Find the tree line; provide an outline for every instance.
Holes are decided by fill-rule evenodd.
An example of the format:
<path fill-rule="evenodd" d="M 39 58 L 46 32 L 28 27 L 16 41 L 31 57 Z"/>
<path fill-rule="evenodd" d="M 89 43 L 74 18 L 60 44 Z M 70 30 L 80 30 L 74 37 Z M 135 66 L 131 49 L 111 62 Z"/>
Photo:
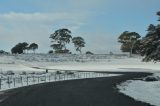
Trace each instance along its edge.
<path fill-rule="evenodd" d="M 50 47 L 54 50 L 50 50 L 49 53 L 71 53 L 69 49 L 68 50 L 66 46 L 72 42 L 74 45 L 76 51 L 80 53 L 82 53 L 82 48 L 85 47 L 85 40 L 81 37 L 80 36 L 76 37 L 72 37 L 72 34 L 70 30 L 65 28 L 61 29 L 56 30 L 53 34 L 51 34 L 49 38 L 51 39 L 51 43 Z M 30 43 L 25 42 L 21 42 L 23 43 L 19 43 L 14 46 L 11 50 L 11 53 L 14 54 L 18 54 L 27 53 L 29 51 L 33 51 L 34 54 L 35 52 L 38 48 L 38 44 L 34 43 L 28 44 Z"/>
<path fill-rule="evenodd" d="M 120 35 L 118 38 L 118 42 L 120 42 L 122 44 L 121 47 L 122 52 L 130 52 L 130 57 L 133 54 L 139 54 L 144 57 L 143 60 L 144 61 L 152 61 L 157 62 L 155 61 L 160 61 L 160 24 L 155 25 L 151 24 L 150 24 L 147 29 L 147 34 L 143 37 L 140 36 L 137 32 L 133 32 L 125 31 L 121 34 Z M 155 14 L 158 16 L 158 21 L 160 21 L 160 11 Z"/>
<path fill-rule="evenodd" d="M 11 50 L 12 54 L 20 54 L 25 53 L 31 50 L 31 52 L 32 50 L 34 54 L 37 48 L 38 50 L 38 44 L 34 43 L 31 43 L 30 45 L 26 42 L 22 42 L 24 43 L 19 43 L 12 48 Z"/>

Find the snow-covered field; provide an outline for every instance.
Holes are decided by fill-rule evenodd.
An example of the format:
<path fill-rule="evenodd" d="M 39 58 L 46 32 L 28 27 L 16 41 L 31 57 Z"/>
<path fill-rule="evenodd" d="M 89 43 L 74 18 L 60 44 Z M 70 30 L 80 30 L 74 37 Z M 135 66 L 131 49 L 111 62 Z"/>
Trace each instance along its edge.
<path fill-rule="evenodd" d="M 10 55 L 11 56 L 0 55 L 0 71 L 6 71 L 10 70 L 17 71 L 44 71 L 44 70 L 32 68 L 33 67 L 47 68 L 51 69 L 60 70 L 70 70 L 93 71 L 135 71 L 154 72 L 158 72 L 160 68 L 160 63 L 156 63 L 156 64 L 152 62 L 145 63 L 147 62 L 141 62 L 142 58 L 143 57 L 132 58 L 128 58 L 128 56 L 124 55 L 54 55 L 36 54 L 37 55 L 31 54 L 27 54 L 25 55 L 18 55 L 14 56 Z"/>
<path fill-rule="evenodd" d="M 34 84 L 49 81 L 49 75 L 50 76 L 50 80 L 55 81 L 56 77 L 54 76 L 57 70 L 70 70 L 76 73 L 78 70 L 83 71 L 105 71 L 136 72 L 150 72 L 154 73 L 154 76 L 156 76 L 160 77 L 160 63 L 147 62 L 142 62 L 142 57 L 138 56 L 136 57 L 128 58 L 128 56 L 124 55 L 55 55 L 35 54 L 25 54 L 21 55 L 0 55 L 0 71 L 1 75 L 6 72 L 11 71 L 18 73 L 24 72 L 31 73 L 35 72 L 36 73 L 43 72 L 41 73 L 45 72 L 45 69 L 49 69 L 49 74 L 35 75 L 29 75 L 29 79 L 28 80 L 29 84 Z M 145 102 L 158 106 L 160 106 L 160 101 L 159 103 L 160 95 L 160 81 L 152 81 L 148 82 L 143 80 L 130 80 L 132 81 L 128 81 L 116 86 L 119 88 L 120 92 L 132 97 L 136 100 Z M 19 76 L 15 78 L 21 78 L 25 79 L 22 81 L 17 79 L 16 84 L 18 86 L 22 85 L 27 85 L 26 76 L 22 75 L 17 75 Z M 84 74 L 85 72 L 82 75 L 78 77 L 79 74 L 73 74 L 77 77 L 71 77 L 70 75 L 70 79 L 79 78 L 85 78 Z M 7 89 L 5 88 L 8 86 L 14 88 L 14 76 L 12 79 L 12 84 L 10 85 L 5 85 L 6 87 L 2 88 L 3 89 Z M 2 85 L 7 82 L 8 76 L 3 76 L 4 79 L 7 79 L 3 82 L 2 80 Z M 42 81 L 37 79 L 40 77 L 45 77 L 47 80 L 43 80 L 43 78 L 42 79 Z M 92 72 L 92 77 L 98 77 L 98 74 L 96 74 Z M 59 80 L 63 79 L 66 74 L 61 74 L 62 79 L 59 76 Z M 101 77 L 104 76 L 104 75 L 101 75 Z M 19 84 L 17 84 L 18 82 L 19 81 Z"/>

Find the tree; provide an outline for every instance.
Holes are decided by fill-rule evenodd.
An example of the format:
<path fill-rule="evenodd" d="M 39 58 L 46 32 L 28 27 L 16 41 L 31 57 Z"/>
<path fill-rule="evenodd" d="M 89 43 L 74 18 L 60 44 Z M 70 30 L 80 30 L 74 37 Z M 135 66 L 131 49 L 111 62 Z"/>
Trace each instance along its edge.
<path fill-rule="evenodd" d="M 71 31 L 67 29 L 63 28 L 63 29 L 56 30 L 53 34 L 50 35 L 50 37 L 52 41 L 50 42 L 54 43 L 50 46 L 57 52 L 60 51 L 66 51 L 67 49 L 66 48 L 66 44 L 70 43 L 72 36 L 71 35 Z"/>
<path fill-rule="evenodd" d="M 24 49 L 25 51 L 27 47 L 28 46 L 26 42 L 22 42 L 24 43 L 19 43 L 12 48 L 11 51 L 13 54 L 18 54 L 16 53 L 20 54 L 24 53 Z"/>
<path fill-rule="evenodd" d="M 0 50 L 0 54 L 9 54 L 9 53 L 3 50 Z"/>
<path fill-rule="evenodd" d="M 81 54 L 81 52 L 82 47 L 85 47 L 85 42 L 83 38 L 81 37 L 75 37 L 72 39 L 72 43 L 73 42 L 77 52 L 78 50 Z"/>
<path fill-rule="evenodd" d="M 158 21 L 160 21 L 160 11 L 158 11 L 157 13 L 157 17 L 158 15 L 159 17 Z"/>
<path fill-rule="evenodd" d="M 148 31 L 145 37 L 143 38 L 142 39 L 140 43 L 141 43 L 140 47 L 141 49 L 140 48 L 141 52 L 140 50 L 142 56 L 144 56 L 143 61 L 149 61 L 153 60 L 154 62 L 159 61 L 160 61 L 160 24 L 156 25 L 150 24 L 147 30 Z M 160 11 L 158 12 L 157 13 L 158 17 L 159 15 L 159 20 L 157 21 L 160 21 Z"/>
<path fill-rule="evenodd" d="M 139 39 L 141 37 L 138 33 L 134 32 L 125 31 L 119 36 L 118 41 L 118 42 L 122 43 L 121 48 L 122 51 L 125 52 L 130 52 L 130 57 L 132 54 L 134 49 L 135 49 L 134 54 L 136 51 L 135 45 L 136 43 Z"/>
<path fill-rule="evenodd" d="M 31 51 L 32 49 L 35 54 L 35 50 L 38 49 L 38 44 L 34 43 L 33 43 L 31 44 L 30 44 L 29 48 Z"/>
<path fill-rule="evenodd" d="M 29 44 L 26 42 L 24 42 L 20 44 L 22 47 L 23 52 L 24 54 L 27 49 Z"/>

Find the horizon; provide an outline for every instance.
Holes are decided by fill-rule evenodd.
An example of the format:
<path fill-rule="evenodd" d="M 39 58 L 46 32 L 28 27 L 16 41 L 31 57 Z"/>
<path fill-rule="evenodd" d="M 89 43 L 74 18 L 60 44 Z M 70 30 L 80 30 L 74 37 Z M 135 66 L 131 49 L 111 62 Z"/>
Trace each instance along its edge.
<path fill-rule="evenodd" d="M 77 36 L 81 36 L 85 39 L 86 43 L 86 47 L 82 49 L 83 52 L 90 51 L 96 54 L 101 53 L 105 54 L 111 51 L 114 53 L 121 53 L 120 49 L 120 45 L 117 41 L 118 36 L 124 31 L 138 32 L 141 36 L 145 36 L 147 28 L 149 24 L 157 24 L 158 17 L 156 16 L 156 12 L 160 10 L 159 3 L 160 5 L 160 1 L 156 0 L 152 1 L 140 0 L 142 1 L 134 0 L 121 0 L 121 2 L 117 2 L 116 0 L 80 0 L 82 1 L 74 0 L 68 0 L 64 1 L 56 0 L 12 0 L 12 2 L 9 0 L 0 0 L 0 38 L 1 36 L 0 43 L 0 50 L 4 50 L 10 53 L 10 49 L 18 43 L 20 42 L 37 43 L 39 46 L 38 53 L 46 53 L 53 48 L 50 47 L 51 41 L 49 37 L 55 30 L 63 28 L 67 28 L 72 31 L 73 37 Z M 68 47 L 70 47 L 73 54 L 75 51 L 73 45 Z"/>

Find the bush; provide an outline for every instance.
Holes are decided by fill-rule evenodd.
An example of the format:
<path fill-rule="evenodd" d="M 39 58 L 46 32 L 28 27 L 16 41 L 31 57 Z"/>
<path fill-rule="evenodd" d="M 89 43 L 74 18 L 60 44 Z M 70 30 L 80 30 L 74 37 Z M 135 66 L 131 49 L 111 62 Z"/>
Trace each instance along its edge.
<path fill-rule="evenodd" d="M 73 75 L 75 73 L 71 71 L 65 71 L 65 73 L 69 75 Z"/>
<path fill-rule="evenodd" d="M 36 73 L 34 72 L 29 72 L 31 73 L 27 73 L 33 75 Z"/>
<path fill-rule="evenodd" d="M 9 75 L 13 75 L 16 74 L 12 71 L 7 71 L 6 74 Z"/>
<path fill-rule="evenodd" d="M 72 53 L 68 51 L 70 50 L 66 49 L 64 50 L 59 50 L 55 51 L 55 53 L 60 54 L 68 54 Z"/>
<path fill-rule="evenodd" d="M 62 74 L 62 72 L 60 71 L 56 71 L 56 74 Z"/>
<path fill-rule="evenodd" d="M 53 50 L 51 50 L 47 53 L 49 54 L 53 54 Z"/>
<path fill-rule="evenodd" d="M 89 51 L 87 51 L 86 54 L 92 55 L 95 54 Z"/>
<path fill-rule="evenodd" d="M 10 53 L 3 51 L 5 50 L 0 50 L 0 54 L 8 54 Z"/>
<path fill-rule="evenodd" d="M 20 73 L 20 75 L 24 75 L 28 74 L 24 71 Z"/>
<path fill-rule="evenodd" d="M 147 77 L 143 80 L 145 81 L 149 81 L 147 82 L 152 81 L 158 81 L 158 78 L 157 77 L 149 76 L 151 77 Z"/>

